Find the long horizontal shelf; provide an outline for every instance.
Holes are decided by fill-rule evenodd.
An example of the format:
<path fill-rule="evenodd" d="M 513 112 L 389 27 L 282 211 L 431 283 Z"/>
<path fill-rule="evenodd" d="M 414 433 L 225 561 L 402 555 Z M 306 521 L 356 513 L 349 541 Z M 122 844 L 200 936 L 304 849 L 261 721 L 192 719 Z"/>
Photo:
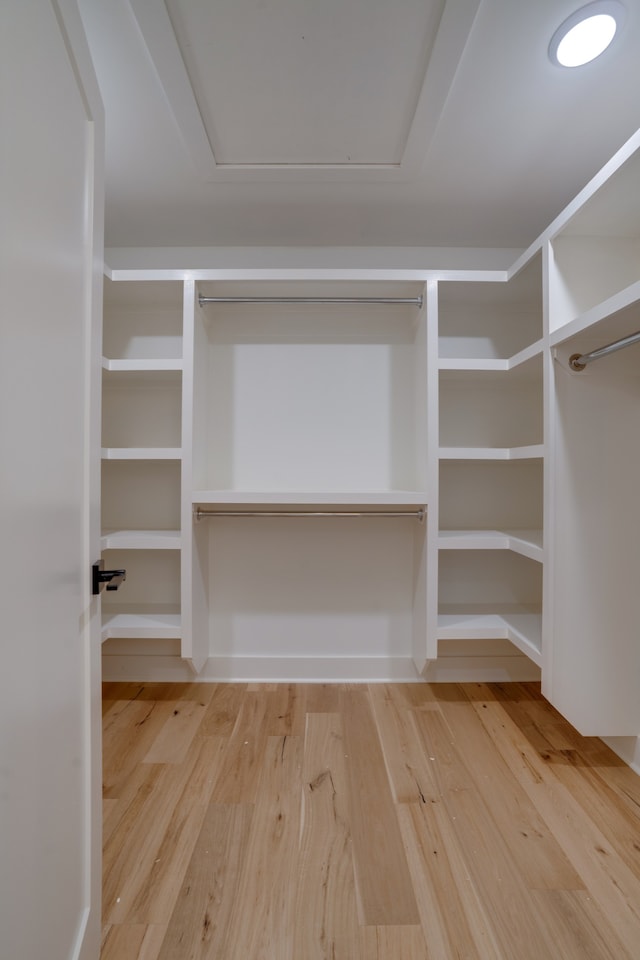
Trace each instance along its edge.
<path fill-rule="evenodd" d="M 148 372 L 179 371 L 183 371 L 183 361 L 179 358 L 154 358 L 146 359 L 136 358 L 132 359 L 120 358 L 115 359 L 102 357 L 102 367 L 105 371 L 112 372 Z"/>
<path fill-rule="evenodd" d="M 524 611 L 520 608 L 497 611 L 493 613 L 479 613 L 476 608 L 459 607 L 456 612 L 438 614 L 437 639 L 487 640 L 492 639 L 507 639 L 537 665 L 541 667 L 542 629 L 542 618 L 540 613 Z"/>
<path fill-rule="evenodd" d="M 118 549 L 134 549 L 154 550 L 181 549 L 181 534 L 179 530 L 107 530 L 102 533 L 101 540 L 101 550 Z"/>
<path fill-rule="evenodd" d="M 102 640 L 117 638 L 132 639 L 136 638 L 151 639 L 159 638 L 180 639 L 182 634 L 180 613 L 178 608 L 162 605 L 158 605 L 145 608 L 128 605 L 119 606 L 113 605 L 103 605 L 102 628 Z"/>
<path fill-rule="evenodd" d="M 102 448 L 101 455 L 103 460 L 180 460 L 182 456 L 182 452 L 181 448 L 163 448 L 127 447 L 125 448 Z"/>
<path fill-rule="evenodd" d="M 544 457 L 544 444 L 538 444 L 525 446 L 500 448 L 492 447 L 440 447 L 439 456 L 440 460 L 509 460 L 538 459 Z"/>
<path fill-rule="evenodd" d="M 438 366 L 441 371 L 474 371 L 507 372 L 515 369 L 534 357 L 543 353 L 544 341 L 541 339 L 508 358 L 470 357 L 439 357 Z"/>
<path fill-rule="evenodd" d="M 549 340 L 551 347 L 556 346 L 578 334 L 585 332 L 602 321 L 607 319 L 636 304 L 640 301 L 640 279 L 606 299 L 564 325 L 551 332 Z M 620 338 L 633 332 L 639 328 L 636 321 L 624 319 L 620 328 L 615 330 L 608 324 L 608 328 L 615 339 Z"/>
<path fill-rule="evenodd" d="M 215 504 L 233 506 L 249 505 L 258 506 L 334 505 L 353 506 L 402 506 L 406 505 L 425 506 L 428 500 L 426 491 L 387 490 L 379 491 L 253 491 L 212 489 L 193 491 L 192 498 L 193 504 Z"/>
<path fill-rule="evenodd" d="M 438 547 L 442 550 L 510 550 L 516 553 L 537 561 L 543 561 L 542 530 L 526 530 L 440 530 L 438 538 Z"/>

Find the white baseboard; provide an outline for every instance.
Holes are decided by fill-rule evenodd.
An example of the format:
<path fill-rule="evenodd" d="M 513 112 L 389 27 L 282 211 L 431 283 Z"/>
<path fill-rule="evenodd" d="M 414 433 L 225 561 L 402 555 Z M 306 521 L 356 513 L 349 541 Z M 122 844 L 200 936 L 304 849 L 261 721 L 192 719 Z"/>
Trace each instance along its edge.
<path fill-rule="evenodd" d="M 602 740 L 608 746 L 636 773 L 640 775 L 640 737 L 603 737 Z"/>
<path fill-rule="evenodd" d="M 177 656 L 157 654 L 117 654 L 103 655 L 103 681 L 163 682 L 325 682 L 417 682 L 424 680 L 431 682 L 498 682 L 539 680 L 540 670 L 525 656 L 443 657 L 429 664 L 422 678 L 410 658 L 372 658 L 356 657 L 334 658 L 310 657 L 268 657 L 264 658 L 210 657 L 199 674 L 195 674 L 187 662 Z"/>
<path fill-rule="evenodd" d="M 456 683 L 475 682 L 479 683 L 539 681 L 541 677 L 541 669 L 526 656 L 480 656 L 474 657 L 453 656 L 449 657 L 440 657 L 428 665 L 424 673 L 424 679 L 430 682 L 443 682 Z"/>
<path fill-rule="evenodd" d="M 382 681 L 416 682 L 421 679 L 411 658 L 368 658 L 356 657 L 334 658 L 306 657 L 209 657 L 200 673 L 195 674 L 187 662 L 176 656 L 150 655 L 117 655 L 103 656 L 103 680 L 127 680 L 151 682 L 180 682 L 184 681 L 213 682 L 370 682 Z"/>

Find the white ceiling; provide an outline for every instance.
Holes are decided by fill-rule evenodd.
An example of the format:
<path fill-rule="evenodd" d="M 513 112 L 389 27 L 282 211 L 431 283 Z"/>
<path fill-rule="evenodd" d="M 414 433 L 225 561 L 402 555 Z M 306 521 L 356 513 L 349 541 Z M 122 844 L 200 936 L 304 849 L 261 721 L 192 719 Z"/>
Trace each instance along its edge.
<path fill-rule="evenodd" d="M 107 111 L 107 246 L 337 245 L 526 247 L 640 124 L 640 0 L 624 0 L 628 13 L 624 31 L 599 61 L 571 71 L 552 66 L 546 52 L 553 30 L 580 5 L 580 0 L 78 0 Z"/>

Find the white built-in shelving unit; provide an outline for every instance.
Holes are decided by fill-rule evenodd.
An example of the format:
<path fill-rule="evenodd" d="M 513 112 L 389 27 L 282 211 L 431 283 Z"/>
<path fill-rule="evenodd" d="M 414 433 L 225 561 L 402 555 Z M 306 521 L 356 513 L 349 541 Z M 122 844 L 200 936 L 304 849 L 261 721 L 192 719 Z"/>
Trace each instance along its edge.
<path fill-rule="evenodd" d="M 103 639 L 182 638 L 180 555 L 182 540 L 180 511 L 181 493 L 182 323 L 182 284 L 166 282 L 114 283 L 107 279 L 105 285 L 103 352 L 103 406 L 102 549 L 106 568 L 126 568 L 128 577 L 117 592 L 103 592 Z"/>
<path fill-rule="evenodd" d="M 438 636 L 440 652 L 450 640 L 477 642 L 478 647 L 488 639 L 503 639 L 527 655 L 538 666 L 541 662 L 542 568 L 542 462 L 544 455 L 542 370 L 543 326 L 541 257 L 537 255 L 508 283 L 461 281 L 440 284 L 438 311 L 439 345 L 439 576 Z"/>
<path fill-rule="evenodd" d="M 186 661 L 205 679 L 509 679 L 542 674 L 544 693 L 584 733 L 635 738 L 640 730 L 640 653 L 635 596 L 640 569 L 640 447 L 638 429 L 640 346 L 627 348 L 576 373 L 568 358 L 640 330 L 640 133 L 633 137 L 530 248 L 503 269 L 454 269 L 418 268 L 381 267 L 382 251 L 320 252 L 315 266 L 299 252 L 241 255 L 225 250 L 219 266 L 178 269 L 151 251 L 112 271 L 106 284 L 103 452 L 103 548 L 107 566 L 127 567 L 127 580 L 119 592 L 103 596 L 104 637 L 121 671 L 151 679 L 184 677 L 176 665 Z M 418 299 L 420 304 L 331 302 L 355 297 Z M 256 299 L 264 302 L 200 303 L 200 297 Z"/>
<path fill-rule="evenodd" d="M 201 281 L 193 292 L 192 505 L 215 515 L 196 521 L 192 528 L 193 628 L 209 637 L 209 658 L 216 668 L 251 676 L 266 659 L 300 675 L 314 662 L 324 678 L 344 673 L 365 676 L 372 663 L 406 677 L 427 661 L 427 548 L 429 523 L 428 392 L 430 354 L 426 304 L 304 302 L 264 303 L 216 303 L 199 306 L 199 297 L 271 297 L 331 300 L 359 298 L 422 298 L 425 284 L 385 281 L 382 271 L 379 280 L 365 283 L 346 280 L 260 282 Z"/>

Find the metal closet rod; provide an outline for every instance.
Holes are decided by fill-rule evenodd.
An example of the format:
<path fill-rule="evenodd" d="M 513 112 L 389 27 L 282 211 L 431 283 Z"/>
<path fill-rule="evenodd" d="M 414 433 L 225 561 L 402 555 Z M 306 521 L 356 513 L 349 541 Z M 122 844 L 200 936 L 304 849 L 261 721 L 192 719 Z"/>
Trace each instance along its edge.
<path fill-rule="evenodd" d="M 204 510 L 199 507 L 194 507 L 194 516 L 197 521 L 206 518 L 232 517 L 295 518 L 325 518 L 329 517 L 352 518 L 372 517 L 377 518 L 411 518 L 423 522 L 426 514 L 425 510 L 421 508 L 415 511 L 381 511 L 373 510 L 368 512 L 364 511 L 319 511 L 285 510 L 272 511 L 256 510 Z"/>
<path fill-rule="evenodd" d="M 293 296 L 283 297 L 265 297 L 231 296 L 212 297 L 199 295 L 199 306 L 209 303 L 234 303 L 267 304 L 293 303 L 300 304 L 397 304 L 414 305 L 421 308 L 423 304 L 423 299 L 422 295 L 413 298 L 391 297 L 297 297 Z"/>
<path fill-rule="evenodd" d="M 584 370 L 587 364 L 620 350 L 640 341 L 640 331 L 585 354 L 573 354 L 569 359 L 569 365 L 573 370 L 578 371 Z"/>

